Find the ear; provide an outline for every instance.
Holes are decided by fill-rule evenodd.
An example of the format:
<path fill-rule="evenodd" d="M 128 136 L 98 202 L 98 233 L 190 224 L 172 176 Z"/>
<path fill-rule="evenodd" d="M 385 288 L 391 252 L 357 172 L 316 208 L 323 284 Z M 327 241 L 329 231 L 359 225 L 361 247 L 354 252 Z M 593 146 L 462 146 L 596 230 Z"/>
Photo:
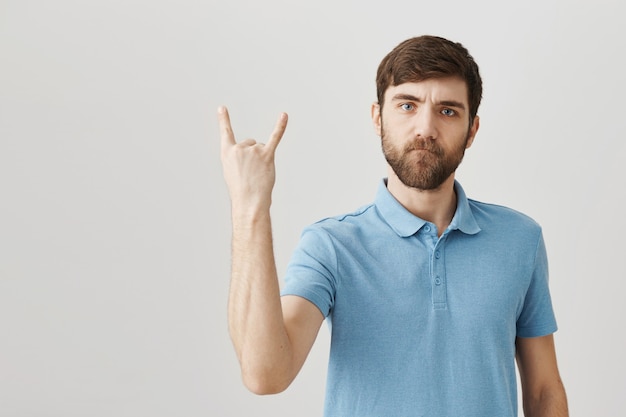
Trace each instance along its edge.
<path fill-rule="evenodd" d="M 477 114 L 474 118 L 472 125 L 470 128 L 466 145 L 466 149 L 470 147 L 473 143 L 475 137 L 479 128 L 480 122 L 479 123 L 480 118 Z"/>
<path fill-rule="evenodd" d="M 380 111 L 380 106 L 378 102 L 374 102 L 371 107 L 371 116 L 375 131 L 378 136 L 382 136 L 381 116 Z"/>

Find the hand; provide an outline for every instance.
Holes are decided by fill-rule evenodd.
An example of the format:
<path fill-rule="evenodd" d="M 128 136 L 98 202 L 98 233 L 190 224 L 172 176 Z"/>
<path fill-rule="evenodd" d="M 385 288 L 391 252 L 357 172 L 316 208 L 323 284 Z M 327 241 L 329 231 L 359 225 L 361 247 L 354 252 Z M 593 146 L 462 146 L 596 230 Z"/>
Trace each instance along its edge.
<path fill-rule="evenodd" d="M 222 106 L 218 108 L 218 119 L 220 128 L 221 144 L 221 157 L 224 175 L 228 188 L 234 210 L 246 210 L 268 209 L 271 204 L 271 194 L 275 181 L 275 168 L 274 159 L 276 149 L 285 131 L 288 118 L 286 113 L 281 113 L 267 143 L 258 143 L 253 139 L 247 139 L 237 143 L 235 139 L 227 108 Z"/>

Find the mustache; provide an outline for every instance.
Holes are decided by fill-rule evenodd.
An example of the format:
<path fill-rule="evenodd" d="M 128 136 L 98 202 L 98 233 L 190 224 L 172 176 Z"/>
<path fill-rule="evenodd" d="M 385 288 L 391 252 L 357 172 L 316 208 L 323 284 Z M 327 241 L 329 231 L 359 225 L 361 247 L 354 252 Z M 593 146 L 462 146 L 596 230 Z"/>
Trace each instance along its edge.
<path fill-rule="evenodd" d="M 409 152 L 415 150 L 424 150 L 432 153 L 438 156 L 442 156 L 444 153 L 441 147 L 434 141 L 429 140 L 419 137 L 406 144 L 405 148 L 405 152 Z"/>

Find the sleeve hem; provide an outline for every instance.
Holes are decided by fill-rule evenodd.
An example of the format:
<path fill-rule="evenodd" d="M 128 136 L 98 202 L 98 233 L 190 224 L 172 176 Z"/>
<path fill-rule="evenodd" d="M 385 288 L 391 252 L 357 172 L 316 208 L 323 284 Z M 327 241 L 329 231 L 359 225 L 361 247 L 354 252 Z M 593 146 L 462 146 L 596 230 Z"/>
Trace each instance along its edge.
<path fill-rule="evenodd" d="M 531 338 L 544 336 L 555 333 L 559 328 L 555 324 L 551 324 L 542 326 L 529 328 L 517 328 L 517 337 L 526 338 Z"/>
<path fill-rule="evenodd" d="M 324 317 L 328 317 L 330 312 L 330 308 L 322 301 L 322 297 L 318 296 L 318 295 L 311 291 L 304 291 L 300 292 L 294 291 L 285 291 L 281 293 L 281 297 L 291 295 L 300 297 L 305 299 L 315 305 L 320 311 Z"/>

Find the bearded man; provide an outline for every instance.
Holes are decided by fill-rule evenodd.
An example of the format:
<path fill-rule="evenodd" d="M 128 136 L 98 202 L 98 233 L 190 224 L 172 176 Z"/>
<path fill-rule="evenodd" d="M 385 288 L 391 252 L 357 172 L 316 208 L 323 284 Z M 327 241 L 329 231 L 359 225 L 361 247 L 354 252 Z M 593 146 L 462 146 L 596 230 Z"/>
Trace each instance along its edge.
<path fill-rule="evenodd" d="M 454 174 L 466 151 L 472 144 L 479 128 L 478 108 L 482 97 L 482 82 L 477 64 L 463 45 L 435 36 L 422 36 L 403 41 L 382 60 L 377 73 L 377 99 L 370 111 L 388 166 L 388 176 L 380 181 L 374 202 L 351 213 L 325 219 L 306 228 L 286 272 L 284 289 L 280 292 L 273 252 L 269 211 L 275 175 L 274 155 L 287 124 L 287 114 L 281 114 L 267 145 L 250 140 L 236 143 L 226 108 L 219 108 L 224 172 L 232 203 L 233 238 L 231 286 L 229 304 L 229 328 L 247 388 L 258 394 L 278 393 L 287 388 L 303 365 L 323 321 L 327 319 L 332 332 L 325 407 L 325 416 L 517 417 L 516 362 L 519 369 L 526 417 L 568 416 L 565 392 L 559 375 L 552 333 L 557 329 L 549 292 L 546 250 L 539 224 L 513 209 L 469 200 Z"/>

